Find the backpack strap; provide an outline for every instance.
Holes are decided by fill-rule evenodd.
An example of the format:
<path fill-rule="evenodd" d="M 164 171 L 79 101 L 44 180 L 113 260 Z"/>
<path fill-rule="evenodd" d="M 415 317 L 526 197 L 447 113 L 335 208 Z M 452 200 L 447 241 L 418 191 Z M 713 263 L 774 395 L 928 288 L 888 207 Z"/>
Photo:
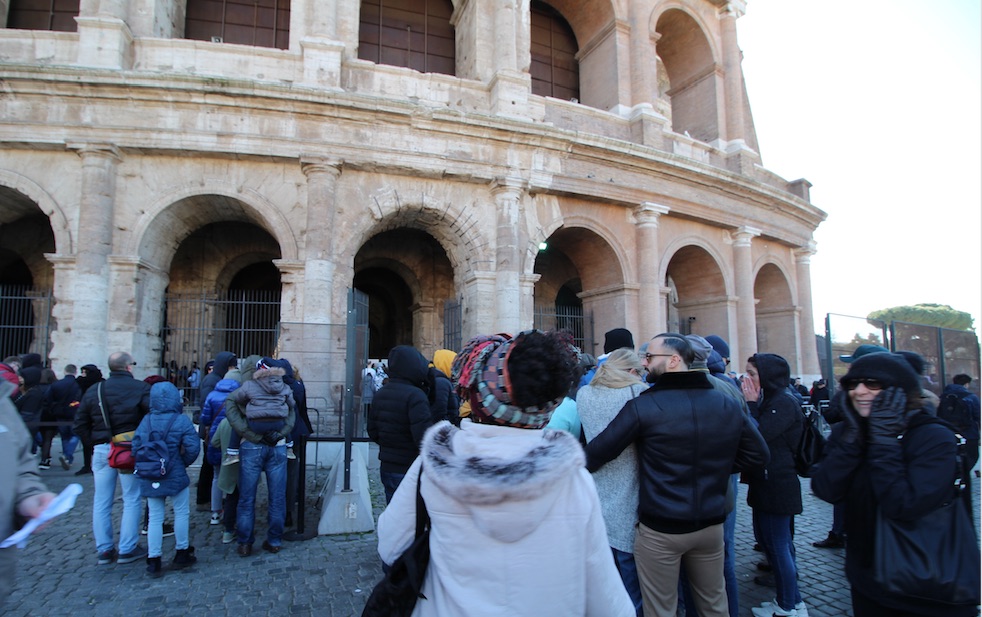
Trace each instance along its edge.
<path fill-rule="evenodd" d="M 106 426 L 109 430 L 110 434 L 110 441 L 112 441 L 112 436 L 115 434 L 112 428 L 104 405 L 102 394 L 102 386 L 104 382 L 100 382 L 97 386 L 97 393 L 100 410 Z"/>

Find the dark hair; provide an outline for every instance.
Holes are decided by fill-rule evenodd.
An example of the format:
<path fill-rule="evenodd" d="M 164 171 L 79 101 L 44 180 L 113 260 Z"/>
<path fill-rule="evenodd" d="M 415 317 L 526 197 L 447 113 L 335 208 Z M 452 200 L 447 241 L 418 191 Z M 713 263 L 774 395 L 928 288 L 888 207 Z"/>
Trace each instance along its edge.
<path fill-rule="evenodd" d="M 41 377 L 40 384 L 49 384 L 54 383 L 57 379 L 57 375 L 52 369 L 48 368 L 44 368 L 41 372 Z"/>
<path fill-rule="evenodd" d="M 513 404 L 519 407 L 537 406 L 568 394 L 572 381 L 573 356 L 571 349 L 562 336 L 555 332 L 528 331 L 518 335 L 507 361 L 510 383 L 509 393 Z"/>
<path fill-rule="evenodd" d="M 654 338 L 661 339 L 663 344 L 667 347 L 671 349 L 681 357 L 686 366 L 691 366 L 695 359 L 695 353 L 689 341 L 682 334 L 676 333 L 663 333 L 655 336 Z"/>
<path fill-rule="evenodd" d="M 953 383 L 957 385 L 967 386 L 972 380 L 972 379 L 969 375 L 962 373 L 956 374 L 953 378 Z"/>

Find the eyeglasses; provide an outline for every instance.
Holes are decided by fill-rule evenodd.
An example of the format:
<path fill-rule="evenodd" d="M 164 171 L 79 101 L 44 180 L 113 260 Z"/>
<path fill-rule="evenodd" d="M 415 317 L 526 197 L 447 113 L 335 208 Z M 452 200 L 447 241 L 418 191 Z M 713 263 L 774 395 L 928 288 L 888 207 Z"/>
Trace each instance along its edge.
<path fill-rule="evenodd" d="M 649 361 L 650 361 L 651 358 L 656 357 L 671 357 L 677 355 L 675 354 L 657 354 L 645 353 L 643 356 L 644 360 Z"/>
<path fill-rule="evenodd" d="M 857 379 L 850 379 L 843 383 L 845 389 L 851 391 L 856 389 L 861 384 L 871 391 L 877 391 L 885 389 L 885 384 L 879 380 L 875 379 L 859 378 Z"/>

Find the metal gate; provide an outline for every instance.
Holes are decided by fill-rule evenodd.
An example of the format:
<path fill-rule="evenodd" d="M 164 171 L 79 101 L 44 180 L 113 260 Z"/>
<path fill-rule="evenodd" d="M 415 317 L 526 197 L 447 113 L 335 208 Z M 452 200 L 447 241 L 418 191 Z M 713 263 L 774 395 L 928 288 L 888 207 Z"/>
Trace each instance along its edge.
<path fill-rule="evenodd" d="M 165 294 L 163 310 L 161 366 L 166 368 L 166 377 L 184 390 L 188 401 L 193 403 L 195 394 L 188 385 L 187 378 L 195 366 L 204 371 L 205 364 L 221 351 L 231 351 L 241 358 L 255 354 L 266 356 L 274 355 L 277 342 L 280 314 L 280 292 L 264 290 L 231 290 L 226 293 Z"/>
<path fill-rule="evenodd" d="M 582 306 L 568 305 L 555 305 L 550 307 L 535 307 L 533 318 L 533 327 L 542 330 L 567 330 L 571 332 L 576 346 L 586 353 L 593 353 L 593 321 L 592 314 L 585 313 Z"/>
<path fill-rule="evenodd" d="M 462 299 L 458 300 L 446 300 L 444 307 L 444 348 L 455 352 L 459 351 L 463 347 L 462 334 Z"/>
<path fill-rule="evenodd" d="M 22 355 L 28 353 L 38 353 L 46 362 L 50 349 L 50 339 L 52 300 L 52 289 L 37 289 L 24 285 L 0 285 L 0 359 L 13 355 Z"/>

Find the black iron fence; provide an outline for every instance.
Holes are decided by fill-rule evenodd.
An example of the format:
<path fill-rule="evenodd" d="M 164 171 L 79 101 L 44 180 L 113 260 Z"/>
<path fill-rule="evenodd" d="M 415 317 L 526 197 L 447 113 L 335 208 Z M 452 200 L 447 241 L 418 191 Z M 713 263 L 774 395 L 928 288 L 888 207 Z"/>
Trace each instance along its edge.
<path fill-rule="evenodd" d="M 0 285 L 0 359 L 13 355 L 20 355 L 28 353 L 37 353 L 46 359 L 50 350 L 50 340 L 52 300 L 52 291 L 48 289 L 38 289 L 24 285 Z"/>

